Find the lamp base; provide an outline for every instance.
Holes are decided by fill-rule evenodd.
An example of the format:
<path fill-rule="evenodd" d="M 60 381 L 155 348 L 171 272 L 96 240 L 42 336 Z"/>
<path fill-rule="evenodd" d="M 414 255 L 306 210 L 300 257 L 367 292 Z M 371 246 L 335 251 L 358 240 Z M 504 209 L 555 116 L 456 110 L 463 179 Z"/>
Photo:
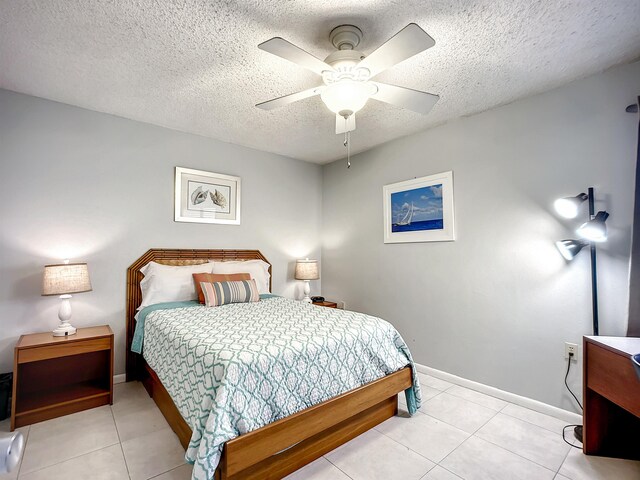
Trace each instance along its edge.
<path fill-rule="evenodd" d="M 72 325 L 65 321 L 65 322 L 60 323 L 60 325 L 55 329 L 52 331 L 53 336 L 67 336 L 76 334 L 76 328 L 72 326 Z"/>
<path fill-rule="evenodd" d="M 312 301 L 310 297 L 310 284 L 308 280 L 305 280 L 304 289 L 304 299 L 303 297 L 302 301 L 308 303 L 312 303 Z"/>
<path fill-rule="evenodd" d="M 583 441 L 583 426 L 577 426 L 575 427 L 574 428 L 574 435 L 576 439 L 582 443 Z"/>

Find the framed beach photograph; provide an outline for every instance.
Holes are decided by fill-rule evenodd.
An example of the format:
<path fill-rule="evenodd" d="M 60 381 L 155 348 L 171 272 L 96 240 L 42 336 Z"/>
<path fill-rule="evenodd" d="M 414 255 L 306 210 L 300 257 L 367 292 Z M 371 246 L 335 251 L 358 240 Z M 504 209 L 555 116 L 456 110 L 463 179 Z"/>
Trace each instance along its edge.
<path fill-rule="evenodd" d="M 428 242 L 435 241 L 455 241 L 453 187 L 453 175 L 452 171 L 437 174 L 383 186 L 384 236 L 384 243 Z"/>
<path fill-rule="evenodd" d="M 241 181 L 240 177 L 233 176 L 179 167 L 175 168 L 175 222 L 213 223 L 240 225 L 240 213 Z"/>

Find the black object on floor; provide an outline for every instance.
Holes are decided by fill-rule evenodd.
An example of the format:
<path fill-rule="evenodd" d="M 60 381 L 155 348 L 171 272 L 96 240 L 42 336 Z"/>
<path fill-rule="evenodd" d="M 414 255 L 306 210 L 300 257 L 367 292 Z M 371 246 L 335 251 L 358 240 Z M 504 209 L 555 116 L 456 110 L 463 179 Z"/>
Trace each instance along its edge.
<path fill-rule="evenodd" d="M 582 443 L 583 439 L 583 426 L 576 426 L 574 429 L 574 435 L 576 439 Z"/>
<path fill-rule="evenodd" d="M 0 374 L 0 421 L 10 417 L 11 411 L 11 398 L 13 378 L 13 374 L 11 372 L 7 373 Z"/>

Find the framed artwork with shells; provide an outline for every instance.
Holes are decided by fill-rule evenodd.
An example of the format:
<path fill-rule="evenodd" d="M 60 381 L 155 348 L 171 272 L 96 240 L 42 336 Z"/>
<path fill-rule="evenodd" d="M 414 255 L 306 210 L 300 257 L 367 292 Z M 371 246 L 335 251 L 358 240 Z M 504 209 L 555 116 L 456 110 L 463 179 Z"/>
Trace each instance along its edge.
<path fill-rule="evenodd" d="M 175 222 L 184 222 L 230 224 L 240 225 L 241 178 L 239 177 L 179 167 L 175 167 Z"/>

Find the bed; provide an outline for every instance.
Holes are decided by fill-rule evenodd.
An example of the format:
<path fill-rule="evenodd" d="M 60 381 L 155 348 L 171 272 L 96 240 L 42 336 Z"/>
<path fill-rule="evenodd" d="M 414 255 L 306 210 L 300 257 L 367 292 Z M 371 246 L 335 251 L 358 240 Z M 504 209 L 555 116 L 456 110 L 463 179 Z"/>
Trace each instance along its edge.
<path fill-rule="evenodd" d="M 404 363 L 391 364 L 392 370 L 381 377 L 337 394 L 302 408 L 296 407 L 284 417 L 263 426 L 258 424 L 241 429 L 239 436 L 230 435 L 215 462 L 215 479 L 259 479 L 281 478 L 339 446 L 397 413 L 397 394 L 405 390 L 409 396 L 415 395 L 414 386 L 417 382 L 410 367 L 412 362 L 407 349 Z M 143 255 L 127 270 L 127 381 L 140 379 L 187 451 L 195 456 L 193 438 L 199 442 L 211 433 L 208 426 L 200 425 L 196 419 L 202 416 L 186 408 L 180 389 L 188 388 L 189 382 L 176 386 L 167 372 L 168 359 L 164 364 L 158 360 L 162 355 L 152 355 L 156 351 L 168 351 L 174 355 L 184 355 L 159 342 L 168 336 L 175 337 L 174 332 L 166 329 L 186 321 L 181 315 L 190 315 L 197 319 L 206 310 L 213 315 L 233 311 L 194 306 L 188 310 L 178 305 L 175 310 L 160 309 L 144 329 L 148 330 L 150 350 L 145 353 L 158 372 L 151 368 L 143 356 L 132 351 L 136 327 L 136 311 L 141 302 L 140 282 L 143 276 L 140 270 L 151 261 L 167 265 L 199 265 L 208 261 L 245 260 L 266 260 L 258 250 L 164 250 L 152 249 Z M 307 313 L 321 317 L 315 326 L 343 321 L 339 316 L 347 312 L 332 312 L 325 308 L 305 305 L 285 299 L 267 297 L 254 307 L 244 306 L 236 307 L 277 312 L 281 309 L 292 309 L 297 313 L 307 308 Z M 349 314 L 348 322 L 357 322 L 361 314 Z M 202 323 L 192 327 L 204 332 L 207 324 Z M 160 339 L 153 348 L 153 328 L 158 331 L 155 338 Z M 194 349 L 203 347 L 189 337 Z M 206 340 L 215 335 L 215 330 L 202 337 Z M 397 333 L 396 343 L 406 346 Z M 413 400 L 419 402 L 419 389 Z M 212 410 L 211 417 L 218 416 L 216 410 Z M 196 466 L 202 470 L 200 462 L 196 460 Z"/>

